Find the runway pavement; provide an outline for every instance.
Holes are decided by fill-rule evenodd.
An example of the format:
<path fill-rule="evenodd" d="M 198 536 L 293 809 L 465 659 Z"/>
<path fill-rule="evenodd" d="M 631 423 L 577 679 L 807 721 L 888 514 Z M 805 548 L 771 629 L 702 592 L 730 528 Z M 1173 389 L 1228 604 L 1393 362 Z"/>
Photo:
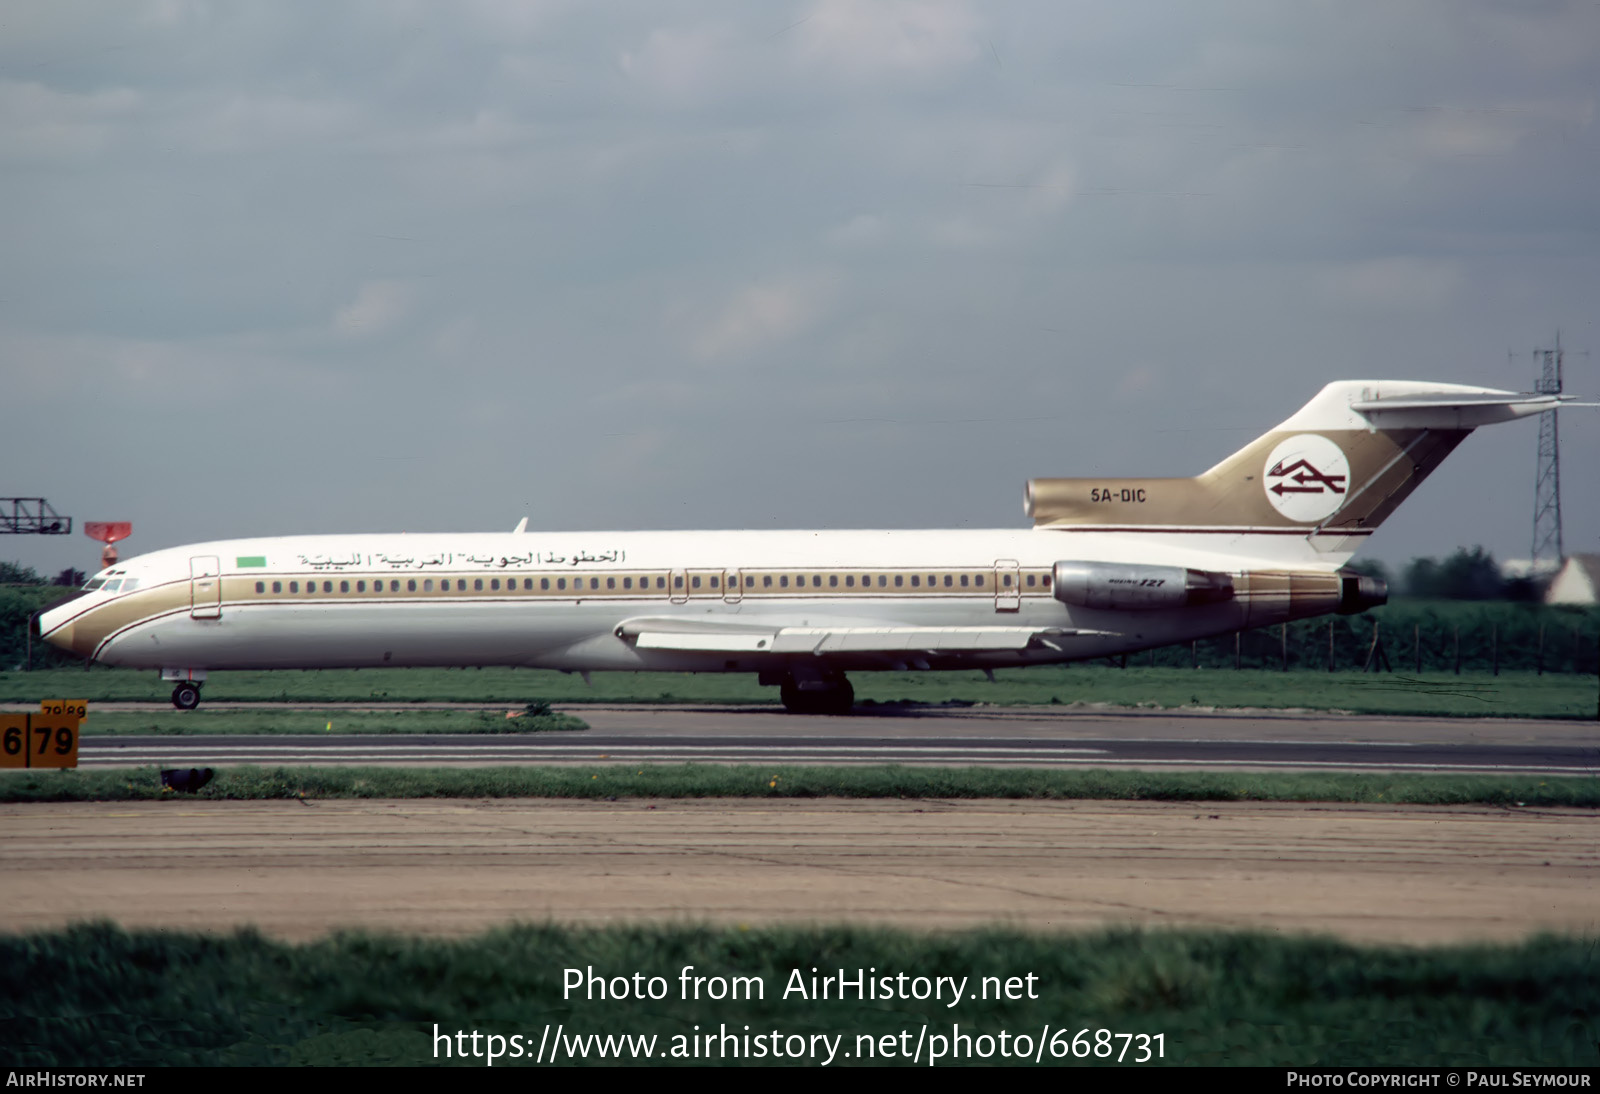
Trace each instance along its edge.
<path fill-rule="evenodd" d="M 565 922 L 876 923 L 934 929 L 1000 924 L 1049 930 L 1125 924 L 1322 932 L 1368 941 L 1431 943 L 1600 930 L 1593 894 L 1600 875 L 1595 814 L 1581 810 L 1261 804 L 986 801 L 426 801 L 188 802 L 0 805 L 0 822 L 13 838 L 0 842 L 0 931 L 51 927 L 88 917 L 109 917 L 126 926 L 222 930 L 251 923 L 282 938 L 311 938 L 345 926 L 459 935 L 516 919 Z M 1314 770 L 1490 771 L 1595 776 L 1600 766 L 1593 723 L 1345 717 L 1328 714 L 1064 711 L 1047 708 L 909 708 L 833 718 L 789 716 L 765 707 L 572 707 L 591 730 L 520 735 L 85 736 L 83 766 L 357 763 L 861 762 Z"/>
<path fill-rule="evenodd" d="M 104 916 L 130 927 L 220 930 L 251 924 L 272 935 L 304 940 L 343 926 L 457 935 L 517 920 L 571 923 L 661 922 L 750 924 L 855 922 L 939 930 L 992 924 L 1063 931 L 1110 924 L 1329 933 L 1366 941 L 1425 943 L 1518 939 L 1542 930 L 1593 934 L 1600 922 L 1594 896 L 1600 871 L 1593 813 L 1575 810 L 1317 805 L 823 799 L 800 801 L 344 801 L 79 803 L 1 806 L 0 931 L 39 929 Z"/>
<path fill-rule="evenodd" d="M 913 708 L 837 717 L 797 716 L 759 707 L 574 706 L 568 710 L 591 724 L 588 731 L 493 735 L 474 734 L 134 736 L 84 737 L 80 752 L 81 765 L 216 766 L 226 764 L 539 764 L 668 762 L 861 764 L 873 763 L 1170 769 L 1396 771 L 1562 775 L 1600 775 L 1600 727 L 1584 722 L 1360 717 L 1302 713 L 1065 712 L 1044 708 Z M 418 709 L 402 704 L 374 709 Z"/>

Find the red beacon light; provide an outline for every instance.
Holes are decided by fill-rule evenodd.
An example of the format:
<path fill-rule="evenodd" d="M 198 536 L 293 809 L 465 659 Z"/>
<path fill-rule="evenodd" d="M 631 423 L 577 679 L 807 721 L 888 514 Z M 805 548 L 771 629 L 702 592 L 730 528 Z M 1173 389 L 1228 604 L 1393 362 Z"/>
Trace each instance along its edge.
<path fill-rule="evenodd" d="M 102 568 L 113 566 L 118 560 L 118 554 L 113 544 L 131 535 L 132 526 L 130 522 L 84 522 L 83 529 L 86 535 L 106 544 L 101 556 Z"/>

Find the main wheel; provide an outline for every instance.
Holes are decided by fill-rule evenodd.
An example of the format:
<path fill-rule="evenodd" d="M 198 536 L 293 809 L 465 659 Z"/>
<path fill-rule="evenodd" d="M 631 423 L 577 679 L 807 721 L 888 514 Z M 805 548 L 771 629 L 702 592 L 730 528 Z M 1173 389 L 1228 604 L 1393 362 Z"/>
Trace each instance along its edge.
<path fill-rule="evenodd" d="M 854 694 L 853 687 L 846 678 L 841 677 L 834 686 L 824 691 L 816 693 L 819 704 L 818 713 L 840 715 L 849 714 L 853 708 Z"/>
<path fill-rule="evenodd" d="M 177 685 L 172 692 L 171 701 L 176 708 L 182 710 L 192 710 L 198 707 L 200 700 L 200 688 L 192 682 L 184 682 Z"/>
<path fill-rule="evenodd" d="M 829 682 L 827 688 L 802 690 L 792 678 L 786 679 L 780 684 L 780 698 L 789 713 L 804 714 L 848 714 L 853 707 L 854 694 L 852 685 L 842 676 Z"/>
<path fill-rule="evenodd" d="M 802 692 L 792 678 L 787 678 L 780 684 L 780 698 L 787 711 L 791 713 L 810 713 L 806 701 L 806 693 Z"/>

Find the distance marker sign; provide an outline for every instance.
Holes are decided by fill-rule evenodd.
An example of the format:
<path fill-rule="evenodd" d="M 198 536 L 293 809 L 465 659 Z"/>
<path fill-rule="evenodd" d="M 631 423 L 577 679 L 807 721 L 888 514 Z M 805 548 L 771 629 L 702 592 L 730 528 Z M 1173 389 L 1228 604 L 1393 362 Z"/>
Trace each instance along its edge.
<path fill-rule="evenodd" d="M 80 723 L 87 713 L 87 703 L 80 700 L 44 700 L 39 714 L 0 714 L 0 769 L 45 768 L 77 768 Z"/>

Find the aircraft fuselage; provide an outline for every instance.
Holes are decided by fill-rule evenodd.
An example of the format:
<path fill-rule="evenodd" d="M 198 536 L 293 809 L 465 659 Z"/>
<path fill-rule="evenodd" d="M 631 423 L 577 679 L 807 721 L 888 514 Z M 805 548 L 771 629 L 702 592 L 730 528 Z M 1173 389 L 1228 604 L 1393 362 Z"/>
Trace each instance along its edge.
<path fill-rule="evenodd" d="M 833 670 L 1038 664 L 1100 656 L 1283 619 L 1290 604 L 1241 597 L 1214 604 L 1132 612 L 1068 605 L 1054 595 L 1053 567 L 1066 558 L 1114 558 L 1118 563 L 1210 569 L 1245 574 L 1237 556 L 1179 540 L 1029 530 L 955 531 L 716 532 L 329 536 L 223 541 L 155 552 L 98 575 L 88 593 L 45 614 L 41 630 L 54 643 L 107 664 L 167 669 L 508 665 L 584 670 L 762 671 L 796 659 L 821 659 Z M 796 630 L 816 638 L 830 632 L 972 630 L 1073 631 L 1052 644 L 1022 642 L 978 648 L 913 632 L 904 642 L 853 640 L 844 648 L 804 649 L 804 637 L 775 649 L 737 641 L 737 635 Z M 709 634 L 703 649 L 653 645 L 628 632 L 630 620 L 650 619 L 649 631 Z M 1270 558 L 1254 560 L 1256 571 L 1281 572 Z M 1333 609 L 1325 597 L 1306 614 Z"/>

